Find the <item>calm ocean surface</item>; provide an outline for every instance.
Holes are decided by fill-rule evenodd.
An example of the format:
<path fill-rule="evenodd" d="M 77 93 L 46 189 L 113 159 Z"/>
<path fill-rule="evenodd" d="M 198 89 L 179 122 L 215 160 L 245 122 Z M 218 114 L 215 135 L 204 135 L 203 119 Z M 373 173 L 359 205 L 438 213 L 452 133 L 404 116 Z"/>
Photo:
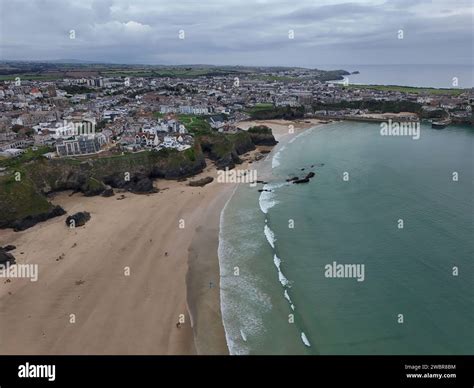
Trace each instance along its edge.
<path fill-rule="evenodd" d="M 221 303 L 228 344 L 232 354 L 474 354 L 474 294 L 473 227 L 474 213 L 473 173 L 474 128 L 462 126 L 451 126 L 443 130 L 434 130 L 422 123 L 420 139 L 379 136 L 379 124 L 342 122 L 315 127 L 280 143 L 259 168 L 259 178 L 270 182 L 264 187 L 273 191 L 260 193 L 247 185 L 240 185 L 222 213 L 219 252 L 221 271 Z M 352 278 L 334 279 L 325 277 L 325 265 L 335 262 L 342 264 L 365 264 L 365 280 L 360 282 Z M 308 184 L 286 185 L 285 178 L 313 171 L 317 174 Z M 398 219 L 404 220 L 403 230 L 398 228 Z M 460 180 L 452 181 L 453 172 L 457 172 Z M 459 276 L 453 276 L 454 266 L 459 268 Z M 344 172 L 349 173 L 349 181 L 342 180 Z M 403 323 L 398 322 L 399 314 L 403 314 Z"/>
<path fill-rule="evenodd" d="M 470 88 L 474 87 L 474 69 L 473 65 L 342 65 L 333 65 L 315 66 L 324 70 L 339 69 L 343 69 L 350 72 L 357 71 L 361 73 L 348 76 L 349 83 L 355 84 L 394 85 L 425 87 L 448 88 L 453 88 L 453 78 L 456 76 L 459 88 Z"/>

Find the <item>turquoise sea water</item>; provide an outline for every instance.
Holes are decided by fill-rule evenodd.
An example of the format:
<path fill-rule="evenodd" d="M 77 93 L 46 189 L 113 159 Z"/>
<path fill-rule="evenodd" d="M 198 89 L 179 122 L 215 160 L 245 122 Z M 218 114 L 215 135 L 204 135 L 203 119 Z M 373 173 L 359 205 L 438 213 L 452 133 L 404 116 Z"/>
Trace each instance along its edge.
<path fill-rule="evenodd" d="M 222 213 L 219 252 L 221 271 L 221 304 L 228 345 L 232 354 L 474 354 L 474 288 L 473 234 L 474 206 L 473 184 L 474 172 L 474 131 L 471 127 L 451 126 L 444 130 L 434 130 L 422 124 L 420 139 L 380 136 L 378 124 L 342 122 L 319 126 L 281 142 L 259 167 L 259 178 L 269 181 L 265 188 L 272 191 L 259 193 L 256 188 L 240 185 Z M 334 262 L 341 264 L 365 264 L 365 280 L 360 282 L 353 278 L 325 278 L 325 266 Z M 303 175 L 312 170 L 317 174 L 308 184 L 291 185 L 284 182 L 287 177 Z M 453 266 L 458 268 L 458 276 L 453 276 Z M 403 229 L 398 228 L 399 219 L 403 219 Z M 458 173 L 458 180 L 453 182 L 453 172 Z M 403 314 L 403 323 L 399 323 L 399 314 Z M 350 179 L 342 179 L 346 171 Z"/>

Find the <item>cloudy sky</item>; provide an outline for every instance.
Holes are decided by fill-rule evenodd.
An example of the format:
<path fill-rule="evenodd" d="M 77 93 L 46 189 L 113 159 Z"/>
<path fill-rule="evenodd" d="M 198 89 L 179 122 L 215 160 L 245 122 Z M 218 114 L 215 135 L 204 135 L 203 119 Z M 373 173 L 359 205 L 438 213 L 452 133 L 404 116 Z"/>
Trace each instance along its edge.
<path fill-rule="evenodd" d="M 473 64 L 473 0 L 370 0 L 353 2 L 325 0 L 73 0 L 0 0 L 0 59 L 34 59 L 39 60 L 72 59 L 121 63 L 165 64 L 213 64 L 280 65 L 314 67 L 326 64 Z M 403 40 L 399 38 L 399 30 L 403 30 Z M 75 34 L 75 39 L 71 39 L 71 29 Z"/>

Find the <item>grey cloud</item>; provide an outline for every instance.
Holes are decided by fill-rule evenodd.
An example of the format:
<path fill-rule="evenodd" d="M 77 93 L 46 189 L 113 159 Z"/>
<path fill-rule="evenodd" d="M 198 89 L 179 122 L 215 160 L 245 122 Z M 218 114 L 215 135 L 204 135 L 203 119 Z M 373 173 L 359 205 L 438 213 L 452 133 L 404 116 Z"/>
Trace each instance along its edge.
<path fill-rule="evenodd" d="M 230 0 L 223 2 L 215 0 L 194 1 L 134 0 L 0 0 L 0 58 L 5 59 L 46 59 L 69 58 L 117 62 L 150 63 L 194 63 L 278 65 L 282 64 L 303 65 L 325 63 L 393 63 L 394 59 L 408 63 L 472 63 L 472 4 L 464 0 L 454 4 L 444 1 L 430 0 L 416 1 L 410 0 L 388 1 L 368 0 L 351 2 L 328 0 L 290 2 L 281 0 L 270 1 Z M 397 40 L 397 32 L 401 27 L 405 33 L 405 40 Z M 178 40 L 178 29 L 185 29 L 186 39 Z M 67 35 L 72 28 L 78 37 L 72 42 Z M 288 39 L 288 29 L 295 29 L 295 40 Z"/>

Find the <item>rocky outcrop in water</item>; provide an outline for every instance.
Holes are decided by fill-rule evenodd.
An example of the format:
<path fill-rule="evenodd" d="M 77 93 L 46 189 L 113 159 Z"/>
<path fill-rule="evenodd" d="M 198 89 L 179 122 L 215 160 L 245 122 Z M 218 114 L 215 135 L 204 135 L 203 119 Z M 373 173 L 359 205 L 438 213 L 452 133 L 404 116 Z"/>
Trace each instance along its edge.
<path fill-rule="evenodd" d="M 286 181 L 291 182 L 292 182 L 295 184 L 308 183 L 312 177 L 313 178 L 315 175 L 315 173 L 313 172 L 309 172 L 304 178 L 300 179 L 299 179 L 296 177 Z"/>

